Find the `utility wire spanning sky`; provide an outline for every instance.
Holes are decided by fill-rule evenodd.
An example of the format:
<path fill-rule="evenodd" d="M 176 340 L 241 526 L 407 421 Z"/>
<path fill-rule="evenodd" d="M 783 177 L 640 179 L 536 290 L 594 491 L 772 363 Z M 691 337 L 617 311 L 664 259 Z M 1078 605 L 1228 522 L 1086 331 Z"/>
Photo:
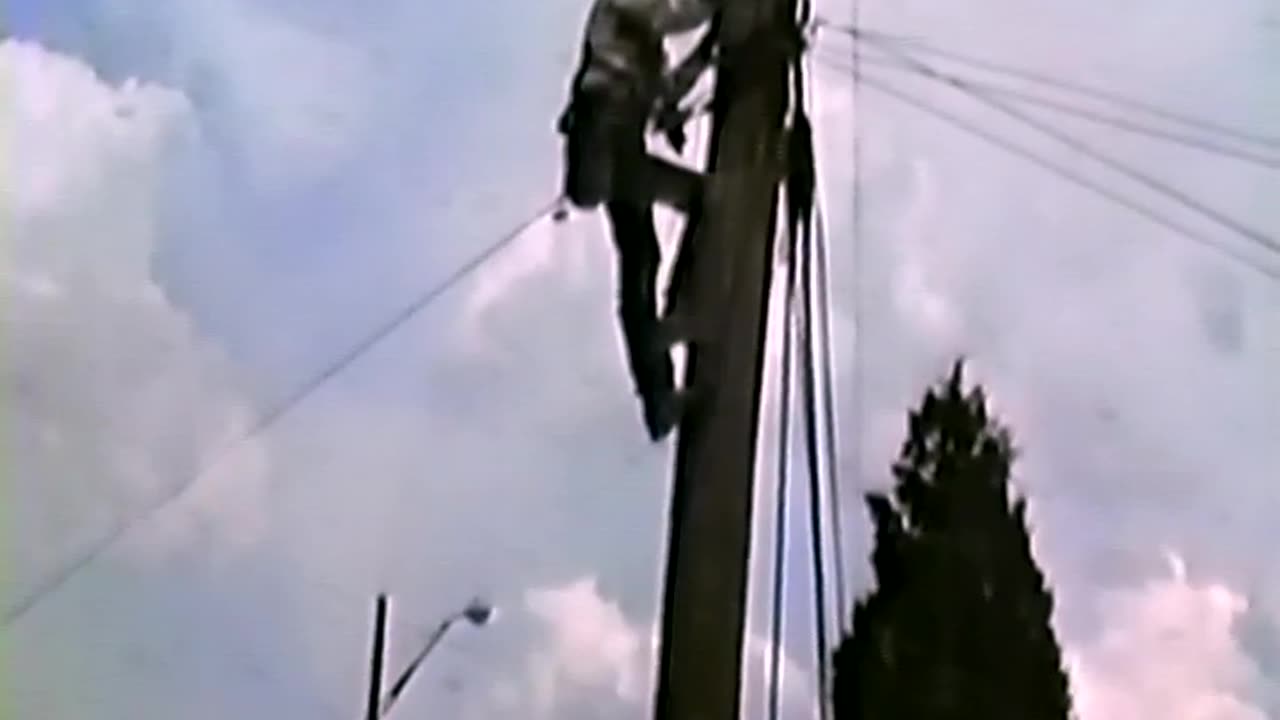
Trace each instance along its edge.
<path fill-rule="evenodd" d="M 10 245 L 4 263 L 9 542 L 5 611 L 139 510 L 191 477 L 205 458 L 409 301 L 554 195 L 560 156 L 553 128 L 575 60 L 585 1 L 450 4 L 384 0 L 358 7 L 326 0 L 11 0 L 2 11 L 6 175 L 0 193 Z M 392 593 L 391 666 L 400 667 L 438 620 L 480 593 L 503 609 L 494 626 L 450 634 L 396 709 L 464 719 L 642 717 L 649 697 L 669 455 L 644 443 L 613 327 L 612 259 L 599 217 L 576 216 L 567 227 L 540 223 L 464 285 L 417 316 L 2 631 L 9 681 L 0 715 L 37 719 L 351 717 L 361 705 L 372 594 Z M 855 118 L 848 72 L 825 64 L 811 70 L 820 170 L 833 253 L 846 552 L 856 590 L 866 588 L 868 539 L 858 492 L 885 484 L 909 404 L 963 352 L 1020 439 L 1019 487 L 1030 496 L 1037 552 L 1058 595 L 1057 617 L 1082 718 L 1280 718 L 1280 575 L 1271 556 L 1280 501 L 1280 284 L 918 109 L 864 86 Z M 1280 42 L 1273 3 L 1139 0 L 1122 5 L 988 0 L 961 5 L 863 1 L 864 25 L 1268 135 L 1280 135 Z M 1277 171 L 1032 106 L 1017 107 L 1270 237 L 1280 236 Z M 1276 268 L 1260 247 L 936 81 L 868 68 L 868 79 L 919 98 Z M 808 717 L 811 656 L 804 582 L 795 583 L 786 643 L 788 718 Z M 854 128 L 862 139 L 863 231 L 854 246 L 850 222 Z M 767 613 L 757 605 L 747 649 L 754 679 L 764 664 Z M 822 37 L 816 54 L 851 59 L 849 39 Z M 858 383 L 852 374 L 854 307 L 864 323 Z M 847 3 L 818 2 L 817 13 L 847 23 Z M 936 57 L 927 61 L 951 72 L 978 73 Z"/>

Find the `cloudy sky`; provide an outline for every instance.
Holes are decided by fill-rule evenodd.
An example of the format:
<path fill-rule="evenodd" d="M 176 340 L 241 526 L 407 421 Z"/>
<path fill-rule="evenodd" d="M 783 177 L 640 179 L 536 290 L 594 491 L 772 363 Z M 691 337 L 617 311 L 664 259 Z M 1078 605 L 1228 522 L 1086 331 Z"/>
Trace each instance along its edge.
<path fill-rule="evenodd" d="M 0 277 L 5 303 L 8 559 L 4 589 L 5 716 L 57 720 L 352 717 L 361 708 L 371 595 L 393 593 L 392 666 L 402 664 L 436 621 L 479 593 L 502 608 L 492 628 L 452 633 L 405 697 L 400 712 L 459 718 L 643 718 L 649 695 L 670 450 L 643 441 L 612 321 L 612 257 L 598 216 L 536 225 L 503 254 L 265 432 L 222 453 L 228 442 L 387 316 L 554 196 L 560 156 L 553 125 L 576 53 L 585 0 L 345 3 L 328 0 L 7 0 L 0 49 L 6 173 L 0 175 L 6 246 Z M 907 406 L 963 352 L 1024 449 L 1017 482 L 1031 500 L 1037 553 L 1058 595 L 1057 623 L 1083 719 L 1253 720 L 1280 717 L 1280 568 L 1274 561 L 1280 458 L 1280 300 L 1280 259 L 1255 240 L 1280 237 L 1280 179 L 1276 171 L 1035 111 L 1042 118 L 1257 230 L 1254 241 L 942 87 L 878 66 L 872 80 L 921 98 L 1124 194 L 1250 259 L 1252 269 L 872 88 L 851 94 L 848 38 L 821 34 L 814 107 L 832 252 L 848 571 L 857 589 L 868 587 L 866 525 L 858 493 L 884 486 Z M 1280 8 L 1273 0 L 941 3 L 864 1 L 867 26 L 1107 89 L 1274 138 L 1280 137 Z M 789 718 L 811 716 L 806 614 L 796 611 L 787 643 Z M 176 490 L 183 494 L 31 606 L 27 601 L 125 521 Z M 852 242 L 853 129 L 863 137 L 863 233 Z M 747 645 L 754 700 L 767 644 L 757 621 Z M 849 3 L 818 2 L 820 13 L 844 21 Z"/>

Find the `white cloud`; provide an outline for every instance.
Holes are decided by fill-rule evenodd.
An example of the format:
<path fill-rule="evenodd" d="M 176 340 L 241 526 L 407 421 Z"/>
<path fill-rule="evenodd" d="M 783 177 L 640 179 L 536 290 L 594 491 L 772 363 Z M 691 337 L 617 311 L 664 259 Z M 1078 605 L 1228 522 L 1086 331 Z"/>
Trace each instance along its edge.
<path fill-rule="evenodd" d="M 286 187 L 328 174 L 353 157 L 355 150 L 372 136 L 379 107 L 394 99 L 368 50 L 303 24 L 287 21 L 274 12 L 243 2 L 197 2 L 187 5 L 179 15 L 177 69 L 184 85 L 204 110 L 212 110 L 236 146 L 230 149 L 246 162 L 247 179 L 261 189 Z"/>
<path fill-rule="evenodd" d="M 467 296 L 463 322 L 468 325 L 481 322 L 486 313 L 519 294 L 528 282 L 553 276 L 562 289 L 568 286 L 580 286 L 585 280 L 588 267 L 607 267 L 612 250 L 599 244 L 609 242 L 595 227 L 604 220 L 601 213 L 570 215 L 563 223 L 554 223 L 548 217 L 538 220 L 488 263 L 478 275 Z"/>
<path fill-rule="evenodd" d="M 1233 629 L 1249 607 L 1249 600 L 1223 583 L 1189 579 L 1182 557 L 1169 553 L 1169 574 L 1137 586 L 1105 594 L 1097 601 L 1104 620 L 1102 630 L 1091 640 L 1068 648 L 1066 654 L 1071 673 L 1075 703 L 1081 720 L 1118 720 L 1154 718 L 1173 720 L 1265 720 L 1265 712 L 1251 704 L 1245 692 L 1258 680 L 1256 668 L 1240 646 Z"/>
<path fill-rule="evenodd" d="M 946 237 L 936 226 L 938 194 L 936 178 L 928 163 L 917 157 L 910 165 L 911 188 L 909 204 L 896 224 L 893 235 L 899 239 L 895 246 L 900 259 L 896 266 L 893 289 L 897 310 L 923 336 L 924 341 L 944 351 L 957 351 L 961 328 L 959 315 L 945 287 L 946 263 L 939 261 L 938 243 L 945 243 Z"/>
<path fill-rule="evenodd" d="M 255 439 L 240 441 L 253 419 L 245 405 L 225 408 L 229 413 L 223 417 L 224 438 L 230 438 L 226 443 L 204 446 L 205 469 L 180 500 L 167 508 L 167 517 L 158 518 L 146 550 L 155 553 L 196 545 L 204 551 L 204 559 L 212 563 L 228 560 L 254 547 L 265 538 L 269 530 L 268 501 L 266 481 L 271 471 L 266 445 Z"/>
<path fill-rule="evenodd" d="M 190 477 L 202 455 L 227 434 L 236 415 L 246 411 L 235 391 L 225 361 L 197 333 L 186 316 L 168 303 L 150 275 L 150 261 L 157 237 L 155 200 L 165 181 L 165 161 L 176 146 L 191 139 L 188 106 L 181 94 L 132 81 L 115 88 L 102 83 L 87 66 L 37 45 L 9 40 L 0 45 L 0 74 L 7 79 L 0 115 L 7 122 L 4 153 L 21 170 L 0 177 L 0 215 L 8 232 L 0 273 L 0 290 L 6 310 L 7 360 L 0 372 L 13 437 L 11 503 L 23 511 L 14 514 L 16 555 L 9 586 L 17 599 L 124 520 Z"/>
<path fill-rule="evenodd" d="M 545 630 L 545 641 L 531 655 L 528 666 L 531 696 L 541 717 L 559 717 L 580 702 L 584 691 L 597 693 L 596 702 L 600 702 L 599 692 L 614 704 L 604 705 L 627 716 L 638 716 L 649 706 L 661 631 L 655 623 L 646 628 L 627 619 L 618 604 L 602 596 L 594 577 L 583 577 L 560 586 L 531 590 L 526 595 L 526 607 Z M 783 716 L 792 720 L 816 717 L 815 690 L 811 674 L 784 653 L 781 666 Z M 746 717 L 763 717 L 762 709 L 771 643 L 754 631 L 745 640 Z M 508 698 L 521 698 L 523 693 L 507 687 Z"/>
<path fill-rule="evenodd" d="M 812 720 L 818 717 L 817 689 L 814 675 L 807 669 L 801 666 L 783 651 L 780 663 L 780 704 L 781 716 L 787 720 Z M 745 679 L 748 691 L 744 712 L 745 718 L 754 719 L 767 717 L 767 690 L 769 677 L 771 642 L 761 634 L 753 633 L 748 636 L 746 643 L 746 670 Z"/>
<path fill-rule="evenodd" d="M 554 707 L 558 688 L 562 683 L 609 690 L 626 702 L 640 701 L 648 654 L 643 632 L 629 623 L 618 605 L 601 597 L 594 578 L 582 578 L 562 587 L 529 591 L 526 602 L 528 609 L 545 624 L 550 636 L 549 647 L 533 661 L 534 687 L 538 706 L 546 712 Z"/>

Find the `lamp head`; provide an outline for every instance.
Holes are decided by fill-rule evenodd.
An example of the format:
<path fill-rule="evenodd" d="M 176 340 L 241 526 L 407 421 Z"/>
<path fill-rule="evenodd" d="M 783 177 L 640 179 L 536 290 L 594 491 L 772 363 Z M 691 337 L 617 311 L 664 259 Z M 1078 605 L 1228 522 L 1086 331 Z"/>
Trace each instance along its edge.
<path fill-rule="evenodd" d="M 462 612 L 463 617 L 474 626 L 484 626 L 492 620 L 494 613 L 493 607 L 478 598 L 474 598 L 466 607 Z"/>

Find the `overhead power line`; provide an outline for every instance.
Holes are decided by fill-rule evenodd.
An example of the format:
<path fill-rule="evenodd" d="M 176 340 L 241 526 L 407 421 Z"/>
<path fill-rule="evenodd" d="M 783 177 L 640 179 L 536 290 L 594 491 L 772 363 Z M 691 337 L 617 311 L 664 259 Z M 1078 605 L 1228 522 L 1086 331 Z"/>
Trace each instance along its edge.
<path fill-rule="evenodd" d="M 1075 104 L 966 77 L 965 82 L 986 92 L 1020 102 L 1040 106 L 1119 130 L 1173 143 L 1271 170 L 1280 170 L 1280 155 L 1269 155 L 1242 149 L 1190 133 L 1174 131 L 1141 122 L 1115 114 L 1109 114 Z M 880 67 L 932 77 L 898 61 L 877 57 L 865 57 L 855 49 L 852 54 L 855 65 L 861 62 Z M 858 71 L 856 67 L 851 69 L 856 78 Z"/>
<path fill-rule="evenodd" d="M 1222 253 L 1248 268 L 1271 279 L 1280 281 L 1280 269 L 1269 267 L 1244 252 L 1213 237 L 1206 235 L 1136 201 L 1129 197 L 1059 163 L 1054 162 L 991 131 L 984 129 L 956 114 L 938 107 L 864 72 L 860 81 L 865 85 L 979 138 L 1004 150 L 1027 160 L 1066 180 L 1091 191 L 1187 239 Z M 838 72 L 847 72 L 847 68 L 835 67 Z"/>
<path fill-rule="evenodd" d="M 7 627 L 19 619 L 80 572 L 92 564 L 108 549 L 118 542 L 134 528 L 152 518 L 184 496 L 189 489 L 226 459 L 234 449 L 267 430 L 322 386 L 351 365 L 374 346 L 397 330 L 424 308 L 437 300 L 496 256 L 537 222 L 549 215 L 557 207 L 555 201 L 542 207 L 532 216 L 510 230 L 443 279 L 426 289 L 312 377 L 256 419 L 246 430 L 230 440 L 190 478 L 118 524 L 100 540 L 58 571 L 52 574 L 5 612 L 0 621 L 0 627 Z"/>
<path fill-rule="evenodd" d="M 1268 150 L 1280 150 L 1280 137 L 1234 127 L 1163 107 L 1116 92 L 1083 84 L 1009 64 L 979 58 L 915 38 L 830 22 L 818 17 L 814 25 L 819 29 L 825 28 L 857 39 L 878 40 L 909 46 L 917 52 L 931 55 L 958 63 L 1088 97 L 1185 127 L 1210 133 Z"/>
<path fill-rule="evenodd" d="M 1060 142 L 1074 150 L 1094 160 L 1236 233 L 1275 252 L 1280 253 L 1280 242 L 1268 235 L 1195 198 L 1187 193 L 1163 181 L 1113 158 L 1068 133 L 1023 112 L 962 79 L 936 69 L 887 42 L 875 41 L 878 45 L 920 73 L 933 78 Z"/>

